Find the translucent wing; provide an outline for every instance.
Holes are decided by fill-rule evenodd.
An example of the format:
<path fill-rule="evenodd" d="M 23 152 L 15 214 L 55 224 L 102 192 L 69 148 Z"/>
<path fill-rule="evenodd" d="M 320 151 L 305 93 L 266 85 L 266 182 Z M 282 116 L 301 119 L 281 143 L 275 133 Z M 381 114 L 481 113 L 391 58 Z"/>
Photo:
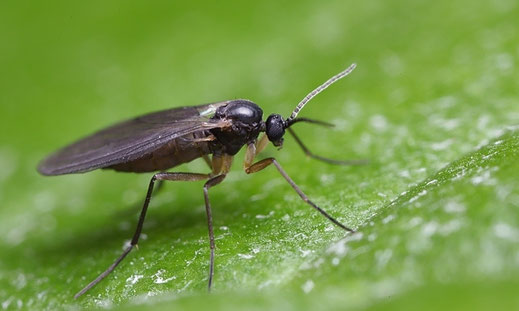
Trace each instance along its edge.
<path fill-rule="evenodd" d="M 42 161 L 38 167 L 38 171 L 44 175 L 56 175 L 85 172 L 137 159 L 145 155 L 178 137 L 194 132 L 228 126 L 227 122 L 210 120 L 217 108 L 226 105 L 232 101 L 227 101 L 197 106 L 176 108 L 152 113 L 123 122 L 107 128 L 63 148 Z"/>

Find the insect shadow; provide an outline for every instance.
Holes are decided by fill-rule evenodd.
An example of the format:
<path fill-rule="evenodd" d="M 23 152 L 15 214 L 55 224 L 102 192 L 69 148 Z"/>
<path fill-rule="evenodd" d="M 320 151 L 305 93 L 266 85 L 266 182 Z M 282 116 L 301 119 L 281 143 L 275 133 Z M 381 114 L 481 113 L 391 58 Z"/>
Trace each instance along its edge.
<path fill-rule="evenodd" d="M 203 192 L 209 237 L 210 254 L 208 284 L 208 289 L 211 289 L 214 274 L 215 242 L 211 204 L 209 198 L 209 190 L 223 181 L 229 173 L 233 159 L 242 147 L 246 147 L 243 168 L 247 174 L 256 173 L 272 165 L 306 204 L 313 208 L 337 226 L 348 232 L 355 232 L 340 222 L 310 200 L 291 178 L 274 157 L 269 157 L 258 161 L 254 160 L 270 141 L 276 147 L 281 148 L 287 131 L 307 156 L 330 164 L 343 165 L 366 164 L 363 160 L 343 161 L 330 159 L 311 152 L 295 132 L 293 126 L 298 123 L 307 123 L 324 126 L 332 126 L 328 123 L 307 118 L 297 117 L 302 108 L 315 96 L 332 84 L 352 72 L 357 65 L 353 65 L 331 78 L 311 92 L 299 103 L 287 119 L 278 114 L 272 114 L 263 122 L 263 110 L 252 101 L 241 99 L 218 102 L 198 106 L 182 107 L 152 113 L 119 123 L 78 141 L 58 151 L 42 161 L 37 170 L 44 175 L 57 175 L 88 172 L 97 169 L 111 169 L 116 171 L 142 173 L 147 172 L 156 172 L 150 180 L 136 229 L 129 245 L 115 261 L 102 273 L 73 297 L 78 298 L 110 274 L 138 244 L 149 204 L 157 184 L 166 181 L 204 181 Z M 188 161 L 203 157 L 211 173 L 171 172 L 165 171 Z"/>

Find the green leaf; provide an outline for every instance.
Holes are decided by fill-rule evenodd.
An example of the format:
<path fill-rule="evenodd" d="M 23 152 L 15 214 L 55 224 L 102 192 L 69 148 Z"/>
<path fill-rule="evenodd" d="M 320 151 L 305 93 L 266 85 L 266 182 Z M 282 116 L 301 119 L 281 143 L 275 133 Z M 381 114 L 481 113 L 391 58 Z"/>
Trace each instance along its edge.
<path fill-rule="evenodd" d="M 519 281 L 519 162 L 517 46 L 518 12 L 514 1 L 408 1 L 347 3 L 334 1 L 190 3 L 64 2 L 40 3 L 3 2 L 0 6 L 0 34 L 6 43 L 0 51 L 0 104 L 0 306 L 4 309 L 53 309 L 109 307 L 127 309 L 295 310 L 336 309 L 391 310 L 419 309 L 518 309 L 517 289 Z M 288 134 L 282 151 L 269 146 L 264 156 L 275 156 L 294 181 L 319 206 L 358 232 L 352 235 L 340 230 L 303 202 L 273 167 L 249 176 L 240 170 L 244 152 L 237 154 L 233 171 L 221 185 L 210 190 L 217 247 L 213 292 L 207 293 L 209 249 L 201 183 L 169 183 L 153 198 L 139 245 L 110 276 L 77 301 L 72 296 L 112 263 L 132 234 L 151 174 L 126 174 L 104 171 L 51 178 L 36 175 L 35 166 L 46 154 L 80 137 L 125 118 L 155 110 L 235 98 L 251 98 L 264 109 L 264 114 L 277 113 L 287 116 L 305 94 L 354 61 L 359 67 L 349 76 L 326 90 L 304 108 L 300 115 L 335 123 L 334 130 L 301 123 L 293 128 L 313 152 L 336 159 L 370 159 L 369 165 L 350 167 L 333 166 L 307 158 Z M 172 170 L 206 172 L 204 161 L 196 161 Z"/>

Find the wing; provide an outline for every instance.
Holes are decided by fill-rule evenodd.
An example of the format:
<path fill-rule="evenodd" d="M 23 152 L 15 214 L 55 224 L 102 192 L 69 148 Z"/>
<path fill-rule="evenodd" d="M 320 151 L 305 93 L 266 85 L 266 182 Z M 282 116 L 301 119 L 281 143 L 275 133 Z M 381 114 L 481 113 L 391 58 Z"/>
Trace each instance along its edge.
<path fill-rule="evenodd" d="M 228 126 L 227 122 L 210 120 L 217 108 L 226 105 L 231 101 L 227 101 L 197 106 L 176 108 L 152 113 L 123 122 L 107 128 L 63 148 L 42 161 L 38 167 L 38 171 L 44 175 L 56 175 L 85 172 L 137 159 L 167 143 L 173 139 L 193 132 Z"/>

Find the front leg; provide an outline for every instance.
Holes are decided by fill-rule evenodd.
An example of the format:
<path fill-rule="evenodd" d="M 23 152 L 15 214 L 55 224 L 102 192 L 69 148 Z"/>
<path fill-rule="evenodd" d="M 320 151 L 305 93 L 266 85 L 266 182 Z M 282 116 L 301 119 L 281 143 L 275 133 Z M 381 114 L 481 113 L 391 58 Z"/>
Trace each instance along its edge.
<path fill-rule="evenodd" d="M 244 166 L 247 174 L 255 173 L 260 171 L 272 164 L 273 164 L 284 178 L 305 202 L 318 211 L 329 220 L 336 225 L 347 231 L 354 233 L 355 231 L 347 227 L 338 221 L 310 200 L 302 190 L 295 183 L 288 175 L 274 158 L 267 158 L 259 161 L 253 164 L 246 163 L 248 158 L 246 154 Z M 250 144 L 247 150 L 247 154 L 254 151 Z M 252 160 L 249 161 L 252 162 Z"/>

